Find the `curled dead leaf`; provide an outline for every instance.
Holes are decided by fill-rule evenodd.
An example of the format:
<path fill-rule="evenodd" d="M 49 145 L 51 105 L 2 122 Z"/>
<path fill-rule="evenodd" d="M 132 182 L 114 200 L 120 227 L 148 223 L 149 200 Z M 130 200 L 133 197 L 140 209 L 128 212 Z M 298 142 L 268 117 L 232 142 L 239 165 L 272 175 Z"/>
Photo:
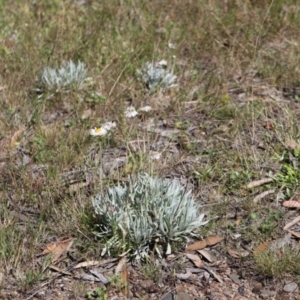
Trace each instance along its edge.
<path fill-rule="evenodd" d="M 273 124 L 269 122 L 267 122 L 262 126 L 268 130 L 273 131 L 275 130 L 275 128 Z"/>
<path fill-rule="evenodd" d="M 48 243 L 47 245 L 46 243 L 46 247 L 43 251 L 42 254 L 44 255 L 50 253 L 51 253 L 55 250 L 56 246 L 56 243 Z"/>
<path fill-rule="evenodd" d="M 225 238 L 218 236 L 212 236 L 214 237 L 209 237 L 201 241 L 199 241 L 190 245 L 186 247 L 186 250 L 199 250 L 203 249 L 208 246 L 212 246 L 222 241 Z"/>
<path fill-rule="evenodd" d="M 241 217 L 243 216 L 238 216 L 236 220 L 234 222 L 235 225 L 238 226 L 239 226 L 243 218 Z"/>
<path fill-rule="evenodd" d="M 192 261 L 195 265 L 195 266 L 199 267 L 199 268 L 203 266 L 203 262 L 202 261 L 198 255 L 189 253 L 185 253 L 184 255 Z"/>
<path fill-rule="evenodd" d="M 71 247 L 74 241 L 74 239 L 72 238 L 60 238 L 54 243 L 48 243 L 46 246 L 46 247 L 42 253 L 43 255 L 51 253 L 52 255 L 51 261 L 54 263 L 58 261 L 58 260 L 62 255 L 67 253 Z"/>
<path fill-rule="evenodd" d="M 27 128 L 23 127 L 22 128 L 16 131 L 13 135 L 10 142 L 10 147 L 13 147 L 17 145 L 18 143 L 18 141 L 25 130 Z"/>
<path fill-rule="evenodd" d="M 250 253 L 247 251 L 239 251 L 229 248 L 227 248 L 227 251 L 230 256 L 237 258 L 243 257 L 247 257 Z"/>
<path fill-rule="evenodd" d="M 166 257 L 166 261 L 171 261 L 177 258 L 176 257 L 174 254 L 171 254 Z"/>
<path fill-rule="evenodd" d="M 267 249 L 269 245 L 269 243 L 267 242 L 265 242 L 259 245 L 255 248 L 254 247 L 253 254 L 256 255 L 257 255 L 267 250 Z"/>

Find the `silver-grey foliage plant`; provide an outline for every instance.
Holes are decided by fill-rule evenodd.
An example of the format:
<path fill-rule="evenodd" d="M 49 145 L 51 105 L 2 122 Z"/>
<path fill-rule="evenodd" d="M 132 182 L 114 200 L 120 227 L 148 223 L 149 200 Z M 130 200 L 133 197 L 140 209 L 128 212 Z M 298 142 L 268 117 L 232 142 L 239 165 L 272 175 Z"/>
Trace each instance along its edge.
<path fill-rule="evenodd" d="M 134 178 L 130 178 L 126 185 L 119 184 L 110 188 L 105 192 L 101 192 L 93 198 L 92 202 L 97 218 L 97 230 L 95 234 L 106 241 L 106 245 L 102 254 L 106 252 L 110 253 L 112 249 L 135 254 L 143 252 L 147 253 L 153 245 L 158 244 L 163 246 L 169 248 L 172 242 L 181 242 L 186 241 L 192 236 L 198 236 L 200 227 L 208 222 L 203 220 L 205 215 L 199 212 L 200 208 L 195 201 L 190 191 L 186 192 L 178 182 L 166 179 L 154 178 L 145 173 L 141 173 Z"/>
<path fill-rule="evenodd" d="M 173 74 L 173 70 L 168 70 L 167 67 L 167 62 L 163 60 L 156 63 L 153 63 L 147 62 L 142 70 L 137 70 L 138 74 L 140 75 L 142 80 L 145 84 L 147 88 L 151 91 L 159 87 L 164 88 L 162 89 L 167 90 L 177 86 L 176 82 L 178 77 Z"/>
<path fill-rule="evenodd" d="M 86 65 L 80 61 L 77 62 L 77 64 L 70 60 L 68 62 L 64 61 L 58 69 L 47 67 L 44 68 L 41 76 L 39 81 L 43 89 L 52 91 L 65 90 L 72 89 L 70 88 L 80 89 L 84 83 L 86 79 L 87 71 Z"/>

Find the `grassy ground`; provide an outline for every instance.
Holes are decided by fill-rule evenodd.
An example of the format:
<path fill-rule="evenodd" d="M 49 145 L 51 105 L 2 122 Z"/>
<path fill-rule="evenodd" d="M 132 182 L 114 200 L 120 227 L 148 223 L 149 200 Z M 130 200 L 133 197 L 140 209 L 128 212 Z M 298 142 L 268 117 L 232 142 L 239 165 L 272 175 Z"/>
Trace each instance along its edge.
<path fill-rule="evenodd" d="M 1 1 L 0 8 L 0 150 L 0 261 L 2 278 L 9 276 L 19 293 L 25 293 L 47 276 L 41 265 L 37 264 L 36 256 L 51 237 L 71 236 L 76 238 L 73 247 L 78 260 L 98 259 L 102 248 L 92 233 L 93 214 L 91 207 L 91 197 L 106 186 L 127 178 L 128 174 L 146 171 L 158 176 L 181 178 L 183 183 L 189 183 L 211 221 L 204 230 L 203 236 L 218 234 L 227 237 L 226 242 L 230 246 L 232 233 L 241 234 L 242 244 L 251 245 L 251 250 L 266 241 L 278 239 L 284 235 L 282 228 L 297 212 L 281 207 L 281 202 L 299 194 L 299 148 L 289 146 L 288 141 L 299 142 L 299 96 L 296 91 L 300 83 L 299 48 L 300 5 L 295 1 L 224 1 L 170 1 L 105 0 L 101 1 Z M 70 59 L 75 62 L 79 60 L 87 64 L 89 80 L 79 89 L 75 87 L 58 91 L 41 90 L 37 80 L 45 67 L 56 68 Z M 158 61 L 166 59 L 178 77 L 178 88 L 166 93 L 160 91 L 149 93 L 136 73 L 147 61 Z M 275 270 L 277 254 L 271 251 L 257 257 L 250 255 L 247 259 L 257 272 L 275 279 L 286 276 L 299 277 L 299 251 L 287 245 L 285 263 Z M 88 130 L 108 121 L 116 121 L 117 127 L 109 135 L 102 137 L 91 137 Z M 130 119 L 124 118 L 124 109 L 130 104 L 137 108 L 149 104 L 153 109 L 150 113 Z M 159 131 L 153 133 L 145 129 L 151 120 L 162 130 L 173 129 L 171 138 L 162 140 Z M 244 188 L 248 183 L 266 177 L 275 179 L 266 185 L 251 189 Z M 159 160 L 150 160 L 149 153 L 153 147 L 163 154 Z M 267 190 L 275 191 L 258 202 L 252 201 L 256 195 Z M 110 167 L 119 156 L 125 157 L 125 162 L 119 169 Z M 3 289 L 9 283 L 3 278 L 0 285 Z M 106 172 L 98 172 L 107 163 Z"/>

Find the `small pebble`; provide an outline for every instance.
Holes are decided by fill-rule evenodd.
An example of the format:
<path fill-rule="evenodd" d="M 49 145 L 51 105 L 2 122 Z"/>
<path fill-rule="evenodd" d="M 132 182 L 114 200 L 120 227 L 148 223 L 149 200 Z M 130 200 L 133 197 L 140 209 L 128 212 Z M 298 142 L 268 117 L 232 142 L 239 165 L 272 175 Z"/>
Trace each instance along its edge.
<path fill-rule="evenodd" d="M 297 283 L 293 282 L 289 282 L 291 283 L 286 284 L 283 288 L 284 291 L 289 293 L 294 292 L 298 292 L 299 289 Z"/>

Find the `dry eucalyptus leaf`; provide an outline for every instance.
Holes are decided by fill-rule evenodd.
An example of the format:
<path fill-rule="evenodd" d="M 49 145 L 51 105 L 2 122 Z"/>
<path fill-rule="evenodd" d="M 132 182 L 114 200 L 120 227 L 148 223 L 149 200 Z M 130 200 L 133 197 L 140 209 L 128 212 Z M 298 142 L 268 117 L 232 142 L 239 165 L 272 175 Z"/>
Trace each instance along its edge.
<path fill-rule="evenodd" d="M 208 246 L 212 246 L 220 242 L 224 239 L 223 237 L 215 236 L 211 237 L 209 237 L 201 241 L 199 241 L 190 245 L 186 247 L 186 250 L 191 250 L 191 251 L 195 250 L 199 250 L 203 249 Z"/>
<path fill-rule="evenodd" d="M 236 258 L 245 257 L 249 255 L 250 253 L 247 251 L 239 251 L 229 248 L 227 248 L 227 251 L 229 255 Z"/>
<path fill-rule="evenodd" d="M 204 272 L 203 268 L 185 268 L 186 272 L 190 272 L 194 274 L 204 273 L 205 271 Z"/>
<path fill-rule="evenodd" d="M 239 258 L 239 254 L 238 251 L 228 248 L 227 247 L 227 251 L 230 256 L 237 258 Z"/>
<path fill-rule="evenodd" d="M 239 284 L 241 283 L 241 280 L 239 279 L 239 275 L 235 274 L 229 274 L 228 276 L 234 283 Z"/>
<path fill-rule="evenodd" d="M 78 274 L 73 277 L 76 279 L 78 279 L 90 281 L 101 282 L 101 280 L 97 277 L 90 274 Z"/>
<path fill-rule="evenodd" d="M 256 196 L 253 200 L 254 203 L 256 203 L 261 200 L 267 196 L 271 194 L 274 194 L 275 192 L 275 191 L 273 188 L 272 190 L 268 190 L 263 192 Z"/>
<path fill-rule="evenodd" d="M 106 284 L 110 281 L 97 269 L 93 269 L 89 271 L 91 272 L 91 274 L 97 277 L 99 280 L 105 284 Z"/>
<path fill-rule="evenodd" d="M 264 179 L 253 181 L 251 182 L 246 185 L 246 188 L 249 189 L 260 186 L 264 184 L 272 182 L 274 180 L 271 178 L 262 178 Z"/>
<path fill-rule="evenodd" d="M 63 274 L 66 275 L 71 276 L 73 275 L 69 272 L 67 272 L 53 265 L 49 265 L 49 269 L 50 269 Z"/>
<path fill-rule="evenodd" d="M 49 253 L 53 253 L 53 251 L 54 251 L 56 247 L 56 243 L 48 243 L 47 245 L 46 243 L 46 248 L 43 250 L 42 255 L 48 254 Z"/>
<path fill-rule="evenodd" d="M 186 247 L 186 250 L 199 250 L 203 249 L 208 245 L 206 240 L 201 240 L 203 241 L 199 241 L 190 245 Z"/>
<path fill-rule="evenodd" d="M 212 262 L 216 260 L 216 257 L 209 251 L 205 249 L 201 249 L 203 250 L 197 250 L 197 252 L 201 254 L 206 260 L 212 263 Z"/>
<path fill-rule="evenodd" d="M 189 278 L 192 274 L 190 271 L 186 271 L 188 272 L 184 274 L 182 273 L 177 273 L 176 276 L 177 278 L 185 280 Z"/>
<path fill-rule="evenodd" d="M 112 267 L 118 259 L 116 258 L 111 258 L 109 259 L 97 261 L 89 261 L 80 263 L 75 266 L 74 269 L 82 268 L 83 267 L 96 266 L 100 266 L 108 268 Z"/>
<path fill-rule="evenodd" d="M 282 229 L 286 230 L 294 225 L 300 221 L 300 216 L 297 217 L 292 221 L 285 225 L 286 226 Z"/>
<path fill-rule="evenodd" d="M 292 200 L 287 200 L 289 201 L 284 201 L 282 204 L 283 207 L 294 208 L 300 208 L 300 202 Z"/>
<path fill-rule="evenodd" d="M 203 266 L 203 262 L 202 261 L 198 255 L 188 253 L 184 253 L 184 255 L 192 261 L 195 265 L 196 266 L 199 268 Z"/>
<path fill-rule="evenodd" d="M 290 230 L 286 230 L 293 235 L 298 238 L 300 238 L 300 233 L 295 231 Z"/>
<path fill-rule="evenodd" d="M 218 282 L 223 283 L 223 281 L 219 275 L 213 270 L 214 269 L 207 266 L 205 266 L 204 269 L 206 270 L 218 280 L 216 281 L 220 281 Z"/>
<path fill-rule="evenodd" d="M 84 262 L 77 264 L 74 268 L 74 269 L 86 267 L 93 266 L 97 266 L 102 262 L 98 261 L 86 261 L 88 262 Z"/>

